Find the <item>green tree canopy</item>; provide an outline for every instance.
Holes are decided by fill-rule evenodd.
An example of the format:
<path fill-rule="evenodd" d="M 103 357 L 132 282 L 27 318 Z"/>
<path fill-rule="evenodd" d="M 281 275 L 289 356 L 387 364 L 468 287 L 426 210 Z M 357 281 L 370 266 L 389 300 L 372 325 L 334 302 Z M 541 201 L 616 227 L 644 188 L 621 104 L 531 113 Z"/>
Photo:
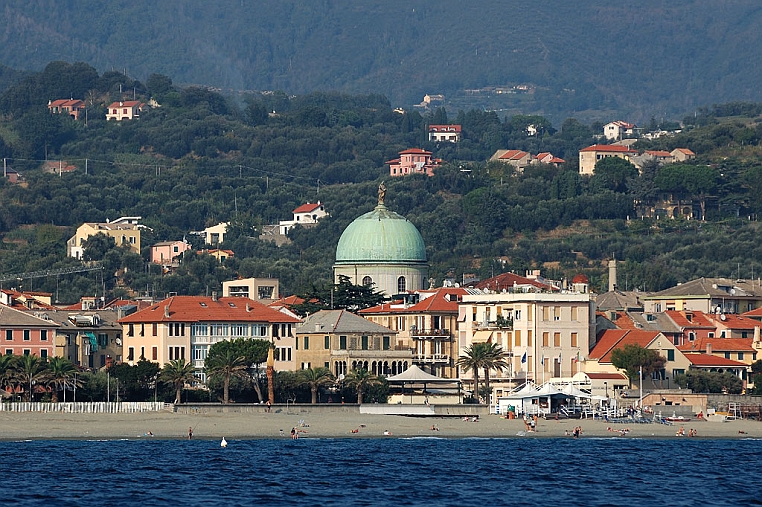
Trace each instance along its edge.
<path fill-rule="evenodd" d="M 617 368 L 623 370 L 631 382 L 639 378 L 639 372 L 642 367 L 644 377 L 649 375 L 655 371 L 663 369 L 666 363 L 666 359 L 659 355 L 658 351 L 653 350 L 642 347 L 636 344 L 627 344 L 622 347 L 615 348 L 611 354 L 611 360 L 613 365 Z"/>
<path fill-rule="evenodd" d="M 626 192 L 628 179 L 638 177 L 638 171 L 636 167 L 628 161 L 618 157 L 607 157 L 596 162 L 594 169 L 594 179 L 599 180 L 603 186 L 617 192 Z"/>

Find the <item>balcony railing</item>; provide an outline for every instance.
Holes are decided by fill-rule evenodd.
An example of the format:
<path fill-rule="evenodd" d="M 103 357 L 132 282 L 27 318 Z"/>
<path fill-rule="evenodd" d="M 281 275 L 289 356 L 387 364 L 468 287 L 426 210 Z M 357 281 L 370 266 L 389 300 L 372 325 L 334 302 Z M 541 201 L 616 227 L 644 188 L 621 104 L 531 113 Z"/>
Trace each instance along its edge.
<path fill-rule="evenodd" d="M 425 337 L 436 338 L 450 338 L 451 336 L 449 329 L 424 329 L 410 328 L 410 334 L 412 337 L 421 338 Z"/>
<path fill-rule="evenodd" d="M 474 322 L 474 330 L 512 330 L 513 326 L 511 322 L 506 322 L 488 321 L 486 322 L 483 321 L 479 322 Z"/>
<path fill-rule="evenodd" d="M 429 363 L 449 363 L 449 355 L 445 354 L 417 354 L 413 353 L 413 360 L 418 362 Z"/>

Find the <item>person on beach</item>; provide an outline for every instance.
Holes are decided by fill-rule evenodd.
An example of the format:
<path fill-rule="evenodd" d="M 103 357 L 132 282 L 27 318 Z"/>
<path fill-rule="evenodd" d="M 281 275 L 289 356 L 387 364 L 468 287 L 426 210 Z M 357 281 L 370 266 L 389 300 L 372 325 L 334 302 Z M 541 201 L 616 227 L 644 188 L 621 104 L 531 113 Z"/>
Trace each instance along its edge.
<path fill-rule="evenodd" d="M 388 430 L 384 430 L 383 435 L 388 436 L 392 436 L 392 433 Z"/>
<path fill-rule="evenodd" d="M 269 399 L 268 399 L 266 403 L 266 412 L 270 413 L 271 411 L 271 403 Z"/>
<path fill-rule="evenodd" d="M 191 440 L 193 436 L 193 429 L 194 428 L 190 427 L 188 429 L 188 439 Z"/>
<path fill-rule="evenodd" d="M 292 427 L 291 434 L 292 439 L 298 439 L 298 432 L 296 428 L 294 427 Z"/>

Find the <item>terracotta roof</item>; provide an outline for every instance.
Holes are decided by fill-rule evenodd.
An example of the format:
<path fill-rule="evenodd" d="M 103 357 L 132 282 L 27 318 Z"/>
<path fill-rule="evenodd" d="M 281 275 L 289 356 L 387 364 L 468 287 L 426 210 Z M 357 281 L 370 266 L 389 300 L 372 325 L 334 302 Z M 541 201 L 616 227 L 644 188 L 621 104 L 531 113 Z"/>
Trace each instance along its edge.
<path fill-rule="evenodd" d="M 746 368 L 748 365 L 744 363 L 717 356 L 705 354 L 685 354 L 685 356 L 693 366 L 702 367 L 739 367 Z"/>
<path fill-rule="evenodd" d="M 707 344 L 711 345 L 713 352 L 756 352 L 752 345 L 752 338 L 698 338 L 692 342 L 688 342 L 676 348 L 683 352 L 705 352 L 707 348 Z"/>
<path fill-rule="evenodd" d="M 689 155 L 695 155 L 695 153 L 691 150 L 687 148 L 676 148 L 676 149 L 672 151 L 678 151 L 684 154 Z"/>
<path fill-rule="evenodd" d="M 605 380 L 609 379 L 618 380 L 627 380 L 627 376 L 622 373 L 602 373 L 586 372 L 585 375 L 589 378 L 593 380 Z"/>
<path fill-rule="evenodd" d="M 634 154 L 638 152 L 626 146 L 616 145 L 603 145 L 597 144 L 581 149 L 580 152 L 607 152 L 626 153 L 630 153 Z"/>
<path fill-rule="evenodd" d="M 755 318 L 762 317 L 762 307 L 760 307 L 753 310 L 743 313 L 742 316 L 751 318 Z"/>
<path fill-rule="evenodd" d="M 662 150 L 645 150 L 645 153 L 656 157 L 672 157 L 671 152 L 666 151 Z"/>
<path fill-rule="evenodd" d="M 311 212 L 317 209 L 321 206 L 321 203 L 317 202 L 319 203 L 307 203 L 300 206 L 293 210 L 293 213 L 306 213 Z"/>
<path fill-rule="evenodd" d="M 720 326 L 732 330 L 749 330 L 753 331 L 755 328 L 760 326 L 760 321 L 747 317 L 730 314 L 707 314 L 708 319 Z"/>
<path fill-rule="evenodd" d="M 590 351 L 589 356 L 592 359 L 596 359 L 601 363 L 611 363 L 611 352 L 615 349 L 623 347 L 629 344 L 638 345 L 645 348 L 662 333 L 658 331 L 634 330 L 620 330 L 606 330 L 599 333 L 597 342 L 594 348 Z"/>
<path fill-rule="evenodd" d="M 359 314 L 397 313 L 402 314 L 427 313 L 458 313 L 458 300 L 469 292 L 462 288 L 448 287 L 446 288 L 441 288 L 430 291 L 419 291 L 420 295 L 429 292 L 433 292 L 434 294 L 421 299 L 419 302 L 412 305 L 405 306 L 402 300 L 393 301 L 389 303 L 385 303 L 372 307 L 360 310 Z"/>
<path fill-rule="evenodd" d="M 298 323 L 299 321 L 261 303 L 247 298 L 233 297 L 223 297 L 216 300 L 210 297 L 194 296 L 173 296 L 142 310 L 121 319 L 118 323 L 176 322 L 207 322 L 211 321 L 226 322 L 249 322 Z"/>
<path fill-rule="evenodd" d="M 109 107 L 110 108 L 128 107 L 139 106 L 142 104 L 140 101 L 115 101 L 110 104 Z"/>
<path fill-rule="evenodd" d="M 526 157 L 530 155 L 529 153 L 521 150 L 508 150 L 503 154 L 499 158 L 499 160 L 519 160 Z"/>
<path fill-rule="evenodd" d="M 530 285 L 543 290 L 558 291 L 557 287 L 518 275 L 508 272 L 475 283 L 472 287 L 483 290 L 487 288 L 499 292 L 505 289 L 510 289 L 515 286 Z"/>
<path fill-rule="evenodd" d="M 400 155 L 405 154 L 413 154 L 430 155 L 433 153 L 419 148 L 412 148 L 402 151 L 399 152 Z"/>
<path fill-rule="evenodd" d="M 670 310 L 665 312 L 676 325 L 682 328 L 701 329 L 715 329 L 716 325 L 708 319 L 704 313 L 700 311 L 678 311 Z"/>
<path fill-rule="evenodd" d="M 606 125 L 610 125 L 613 124 L 620 127 L 628 129 L 631 129 L 636 127 L 636 125 L 631 123 L 620 120 L 617 120 L 613 121 Z"/>

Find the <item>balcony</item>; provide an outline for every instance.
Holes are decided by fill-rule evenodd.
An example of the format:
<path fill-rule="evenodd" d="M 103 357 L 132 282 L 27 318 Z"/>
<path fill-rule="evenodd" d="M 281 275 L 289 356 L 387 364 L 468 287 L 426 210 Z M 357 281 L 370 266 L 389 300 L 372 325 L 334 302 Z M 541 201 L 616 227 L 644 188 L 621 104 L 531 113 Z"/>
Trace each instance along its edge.
<path fill-rule="evenodd" d="M 449 364 L 449 355 L 445 354 L 423 354 L 413 353 L 413 361 L 421 363 L 432 364 Z"/>
<path fill-rule="evenodd" d="M 474 322 L 474 330 L 512 330 L 513 328 L 512 321 L 508 320 L 507 321 L 488 321 Z"/>
<path fill-rule="evenodd" d="M 414 327 L 411 327 L 410 332 L 411 337 L 419 339 L 434 339 L 438 338 L 443 339 L 450 339 L 451 337 L 450 331 L 447 329 L 418 329 Z"/>

